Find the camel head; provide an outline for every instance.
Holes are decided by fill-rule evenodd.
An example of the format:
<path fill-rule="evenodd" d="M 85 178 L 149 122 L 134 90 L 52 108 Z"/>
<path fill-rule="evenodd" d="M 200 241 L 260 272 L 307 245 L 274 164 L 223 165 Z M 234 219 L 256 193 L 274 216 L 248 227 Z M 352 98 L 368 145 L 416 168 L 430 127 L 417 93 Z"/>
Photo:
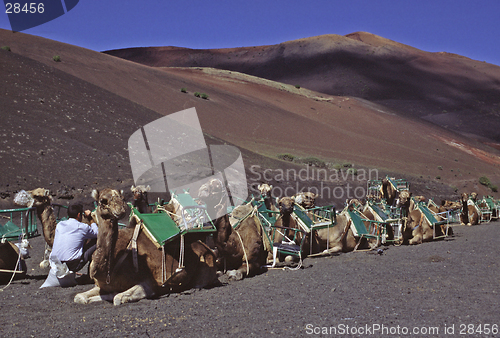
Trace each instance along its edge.
<path fill-rule="evenodd" d="M 205 202 L 209 206 L 217 209 L 217 215 L 224 212 L 225 205 L 227 201 L 226 199 L 227 193 L 226 189 L 224 185 L 220 179 L 211 179 L 206 183 L 201 186 L 198 191 L 198 198 Z"/>
<path fill-rule="evenodd" d="M 220 200 L 221 198 L 226 192 L 224 185 L 221 180 L 217 179 L 211 179 L 211 180 L 201 186 L 200 187 L 198 191 L 198 198 L 205 200 L 215 199 Z"/>
<path fill-rule="evenodd" d="M 271 197 L 271 193 L 273 186 L 265 183 L 258 185 L 258 189 L 263 197 Z"/>
<path fill-rule="evenodd" d="M 453 210 L 461 208 L 462 204 L 459 202 L 452 201 L 446 200 L 442 200 L 441 202 L 441 206 L 445 208 L 447 210 Z"/>
<path fill-rule="evenodd" d="M 114 219 L 118 220 L 124 217 L 126 213 L 126 204 L 123 198 L 123 193 L 124 192 L 109 188 L 99 191 L 95 189 L 92 192 L 92 197 L 98 202 L 97 214 L 106 219 Z"/>
<path fill-rule="evenodd" d="M 293 212 L 295 202 L 294 201 L 291 197 L 283 197 L 278 201 L 278 205 L 279 209 L 281 215 L 291 215 Z"/>
<path fill-rule="evenodd" d="M 307 209 L 314 208 L 315 206 L 315 200 L 318 196 L 317 194 L 310 192 L 300 192 L 292 197 L 296 203 Z"/>
<path fill-rule="evenodd" d="M 404 208 L 406 215 L 410 210 L 411 212 L 410 208 L 412 208 L 411 198 L 412 194 L 410 191 L 405 189 L 406 190 L 402 190 L 399 194 L 398 205 L 399 208 L 400 206 L 402 213 L 403 211 Z"/>
<path fill-rule="evenodd" d="M 476 192 L 472 192 L 470 195 L 470 199 L 472 199 L 475 203 L 477 200 L 477 198 L 478 194 Z"/>
<path fill-rule="evenodd" d="M 347 205 L 349 210 L 351 211 L 355 209 L 359 209 L 358 210 L 363 207 L 362 203 L 357 199 L 352 199 L 348 201 Z"/>
<path fill-rule="evenodd" d="M 148 186 L 140 185 L 136 186 L 132 185 L 131 188 L 131 192 L 133 193 L 134 199 L 135 200 L 145 200 L 147 195 L 147 192 L 151 189 L 149 185 Z"/>
<path fill-rule="evenodd" d="M 38 188 L 28 192 L 34 200 L 33 202 L 33 206 L 38 208 L 39 207 L 44 207 L 50 205 L 52 201 L 52 198 L 48 189 L 40 188 Z"/>
<path fill-rule="evenodd" d="M 461 195 L 461 200 L 463 204 L 464 202 L 467 203 L 469 196 L 466 192 L 463 192 Z"/>

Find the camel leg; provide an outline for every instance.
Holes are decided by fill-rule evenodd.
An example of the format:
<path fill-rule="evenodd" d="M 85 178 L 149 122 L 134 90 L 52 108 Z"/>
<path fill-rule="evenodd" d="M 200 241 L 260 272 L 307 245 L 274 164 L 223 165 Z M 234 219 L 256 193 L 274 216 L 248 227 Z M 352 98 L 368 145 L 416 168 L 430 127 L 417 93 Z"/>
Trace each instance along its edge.
<path fill-rule="evenodd" d="M 96 286 L 95 287 L 88 291 L 75 295 L 74 300 L 75 303 L 83 304 L 87 304 L 93 302 L 102 300 L 100 296 L 100 288 Z"/>
<path fill-rule="evenodd" d="M 46 245 L 46 248 L 45 248 L 43 260 L 39 263 L 40 268 L 44 269 L 49 267 L 50 266 L 49 257 L 51 253 L 51 248 Z"/>
<path fill-rule="evenodd" d="M 415 236 L 409 241 L 410 246 L 411 245 L 422 244 L 422 236 L 423 235 L 419 234 Z"/>
<path fill-rule="evenodd" d="M 136 302 L 142 299 L 147 298 L 151 298 L 155 295 L 149 283 L 140 283 L 121 293 L 116 294 L 113 299 L 114 305 L 119 305 L 125 303 Z"/>
<path fill-rule="evenodd" d="M 240 280 L 242 280 L 244 276 L 243 272 L 240 270 L 230 270 L 226 272 L 228 273 L 227 274 L 229 278 L 229 279 Z M 245 268 L 245 275 L 246 273 L 246 266 Z"/>

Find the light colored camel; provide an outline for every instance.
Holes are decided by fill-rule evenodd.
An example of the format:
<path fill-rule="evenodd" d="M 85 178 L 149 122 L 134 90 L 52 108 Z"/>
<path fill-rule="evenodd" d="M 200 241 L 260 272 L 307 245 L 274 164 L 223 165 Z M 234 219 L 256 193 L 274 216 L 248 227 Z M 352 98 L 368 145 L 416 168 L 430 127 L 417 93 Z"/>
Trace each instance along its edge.
<path fill-rule="evenodd" d="M 318 196 L 318 195 L 312 192 L 302 192 L 295 194 L 292 198 L 294 199 L 295 203 L 301 206 L 305 209 L 310 209 L 315 207 L 315 201 Z"/>
<path fill-rule="evenodd" d="M 466 224 L 469 226 L 474 225 L 478 225 L 480 222 L 480 216 L 476 207 L 473 201 L 469 199 L 469 195 L 465 192 L 461 194 L 461 196 L 462 208 L 460 216 L 461 225 L 465 225 Z"/>
<path fill-rule="evenodd" d="M 306 239 L 304 246 L 306 248 L 312 248 L 312 254 L 321 254 L 345 252 L 350 252 L 354 250 L 358 244 L 359 249 L 366 248 L 366 241 L 364 238 L 361 243 L 357 240 L 351 228 L 351 221 L 347 213 L 347 209 L 344 209 L 343 211 L 335 216 L 336 222 L 335 226 L 329 228 L 325 228 L 314 231 L 311 232 Z M 353 208 L 355 207 L 354 203 L 350 203 L 347 208 Z"/>
<path fill-rule="evenodd" d="M 422 212 L 418 208 L 411 196 L 411 194 L 408 190 L 404 190 L 399 193 L 400 199 L 401 211 L 404 222 L 403 229 L 403 244 L 408 244 L 412 245 L 432 241 L 434 238 L 434 231 L 436 231 L 436 236 L 440 236 L 444 235 L 443 228 L 441 226 L 434 229 Z"/>
<path fill-rule="evenodd" d="M 95 280 L 95 287 L 89 291 L 77 294 L 73 300 L 77 303 L 85 304 L 103 300 L 113 301 L 114 305 L 138 301 L 144 298 L 158 297 L 169 292 L 177 292 L 194 287 L 201 288 L 216 282 L 215 255 L 204 243 L 197 241 L 190 241 L 187 234 L 185 239 L 184 266 L 180 266 L 179 240 L 165 245 L 163 250 L 159 249 L 139 227 L 135 228 L 118 229 L 118 220 L 126 214 L 126 204 L 120 191 L 108 188 L 101 191 L 94 190 L 92 195 L 98 204 L 96 211 L 97 222 L 99 230 L 96 250 L 93 255 L 90 267 L 90 276 Z M 137 269 L 133 258 L 135 249 L 137 253 Z M 135 231 L 139 231 L 136 240 L 133 240 Z M 136 242 L 136 249 L 132 246 Z"/>
<path fill-rule="evenodd" d="M 49 267 L 49 257 L 54 240 L 55 230 L 57 223 L 56 217 L 52 205 L 52 198 L 49 190 L 42 188 L 38 188 L 27 192 L 32 196 L 33 200 L 32 206 L 36 208 L 37 216 L 41 223 L 42 227 L 42 233 L 46 243 L 46 246 L 44 254 L 44 258 L 42 262 L 40 262 L 40 267 L 45 268 Z"/>
<path fill-rule="evenodd" d="M 374 231 L 374 227 L 379 226 L 385 228 L 385 238 L 381 241 L 383 242 L 387 240 L 392 241 L 394 240 L 394 230 L 391 224 L 389 223 L 364 222 L 366 228 L 369 233 L 371 233 Z M 383 222 L 387 219 L 383 219 L 371 206 L 369 202 L 366 202 L 362 209 L 362 213 L 368 220 L 372 221 Z M 372 238 L 367 241 L 372 244 L 377 242 L 377 239 Z"/>
<path fill-rule="evenodd" d="M 212 215 L 217 232 L 214 237 L 214 243 L 216 247 L 217 255 L 219 259 L 225 260 L 224 266 L 228 271 L 227 273 L 229 277 L 239 280 L 247 276 L 251 276 L 262 272 L 261 267 L 266 264 L 266 258 L 270 249 L 270 245 L 266 241 L 264 231 L 261 224 L 256 215 L 252 215 L 244 219 L 234 228 L 231 225 L 229 217 L 226 211 L 227 207 L 227 199 L 224 198 L 225 188 L 220 180 L 213 179 L 199 187 L 198 196 L 202 201 L 206 203 L 208 213 Z"/>
<path fill-rule="evenodd" d="M 278 210 L 274 201 L 274 199 L 272 196 L 272 185 L 271 185 L 264 183 L 258 186 L 258 189 L 264 202 L 264 204 L 267 210 L 269 210 L 277 212 Z M 274 217 L 273 213 L 269 213 L 269 218 Z"/>

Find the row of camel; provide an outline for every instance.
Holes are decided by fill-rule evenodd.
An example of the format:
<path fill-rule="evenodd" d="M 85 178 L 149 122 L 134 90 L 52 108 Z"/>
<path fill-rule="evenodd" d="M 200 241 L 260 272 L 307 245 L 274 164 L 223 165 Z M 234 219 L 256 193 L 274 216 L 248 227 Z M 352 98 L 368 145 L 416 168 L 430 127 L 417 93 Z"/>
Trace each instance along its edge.
<path fill-rule="evenodd" d="M 199 188 L 198 198 L 204 202 L 209 213 L 215 215 L 213 221 L 216 231 L 213 236 L 213 246 L 209 247 L 199 236 L 185 236 L 182 243 L 178 239 L 159 249 L 139 227 L 135 227 L 119 228 L 118 223 L 128 212 L 122 192 L 114 189 L 93 190 L 92 195 L 98 205 L 93 216 L 99 227 L 96 250 L 93 255 L 89 270 L 96 285 L 90 290 L 76 295 L 73 301 L 84 304 L 104 300 L 111 301 L 116 305 L 160 296 L 167 293 L 212 285 L 218 281 L 217 271 L 222 258 L 229 275 L 239 279 L 260 273 L 272 257 L 272 245 L 268 238 L 281 241 L 280 234 L 267 234 L 256 214 L 244 219 L 235 230 L 231 223 L 231 216 L 226 213 L 226 206 L 220 203 L 225 190 L 220 180 L 211 180 Z M 378 241 L 357 238 L 345 212 L 337 213 L 335 226 L 314 231 L 307 235 L 303 242 L 305 247 L 311 248 L 311 253 L 324 253 L 347 252 L 357 249 L 372 249 L 379 245 Z M 314 206 L 316 195 L 308 193 L 281 198 L 276 205 L 271 195 L 272 187 L 262 183 L 259 187 L 262 201 L 267 209 L 279 213 L 273 232 L 280 228 L 291 229 L 297 228 L 296 220 L 292 215 L 295 203 L 307 209 Z M 434 229 L 419 214 L 409 191 L 401 191 L 396 194 L 405 216 L 405 225 L 403 231 L 403 244 L 418 244 L 432 239 L 433 231 L 444 232 L 444 228 Z M 44 238 L 48 246 L 52 246 L 57 221 L 51 204 L 50 192 L 42 187 L 29 192 L 33 199 L 33 205 L 42 224 Z M 363 211 L 358 200 L 350 200 L 345 209 L 359 208 L 367 218 L 372 220 L 376 217 L 366 207 Z M 145 191 L 133 186 L 135 200 L 134 205 L 140 208 L 148 206 L 140 201 Z M 456 208 L 458 204 L 441 205 L 447 209 Z M 182 258 L 179 249 L 181 244 L 184 248 Z M 392 199 L 389 191 L 385 198 Z M 368 231 L 370 223 L 365 222 Z"/>

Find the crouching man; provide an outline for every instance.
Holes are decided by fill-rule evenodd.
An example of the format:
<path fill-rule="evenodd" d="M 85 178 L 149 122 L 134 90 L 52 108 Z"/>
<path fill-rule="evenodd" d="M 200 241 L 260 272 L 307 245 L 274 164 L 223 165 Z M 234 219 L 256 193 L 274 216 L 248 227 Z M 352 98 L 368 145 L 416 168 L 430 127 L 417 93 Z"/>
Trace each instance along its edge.
<path fill-rule="evenodd" d="M 92 255 L 96 248 L 96 240 L 98 233 L 97 225 L 93 222 L 90 226 L 82 221 L 83 214 L 88 217 L 90 214 L 90 210 L 83 211 L 83 206 L 80 204 L 74 204 L 69 206 L 68 211 L 68 215 L 69 219 L 59 222 L 56 227 L 51 256 L 55 255 L 61 262 L 66 264 L 71 271 L 76 272 L 80 270 L 92 259 Z"/>

